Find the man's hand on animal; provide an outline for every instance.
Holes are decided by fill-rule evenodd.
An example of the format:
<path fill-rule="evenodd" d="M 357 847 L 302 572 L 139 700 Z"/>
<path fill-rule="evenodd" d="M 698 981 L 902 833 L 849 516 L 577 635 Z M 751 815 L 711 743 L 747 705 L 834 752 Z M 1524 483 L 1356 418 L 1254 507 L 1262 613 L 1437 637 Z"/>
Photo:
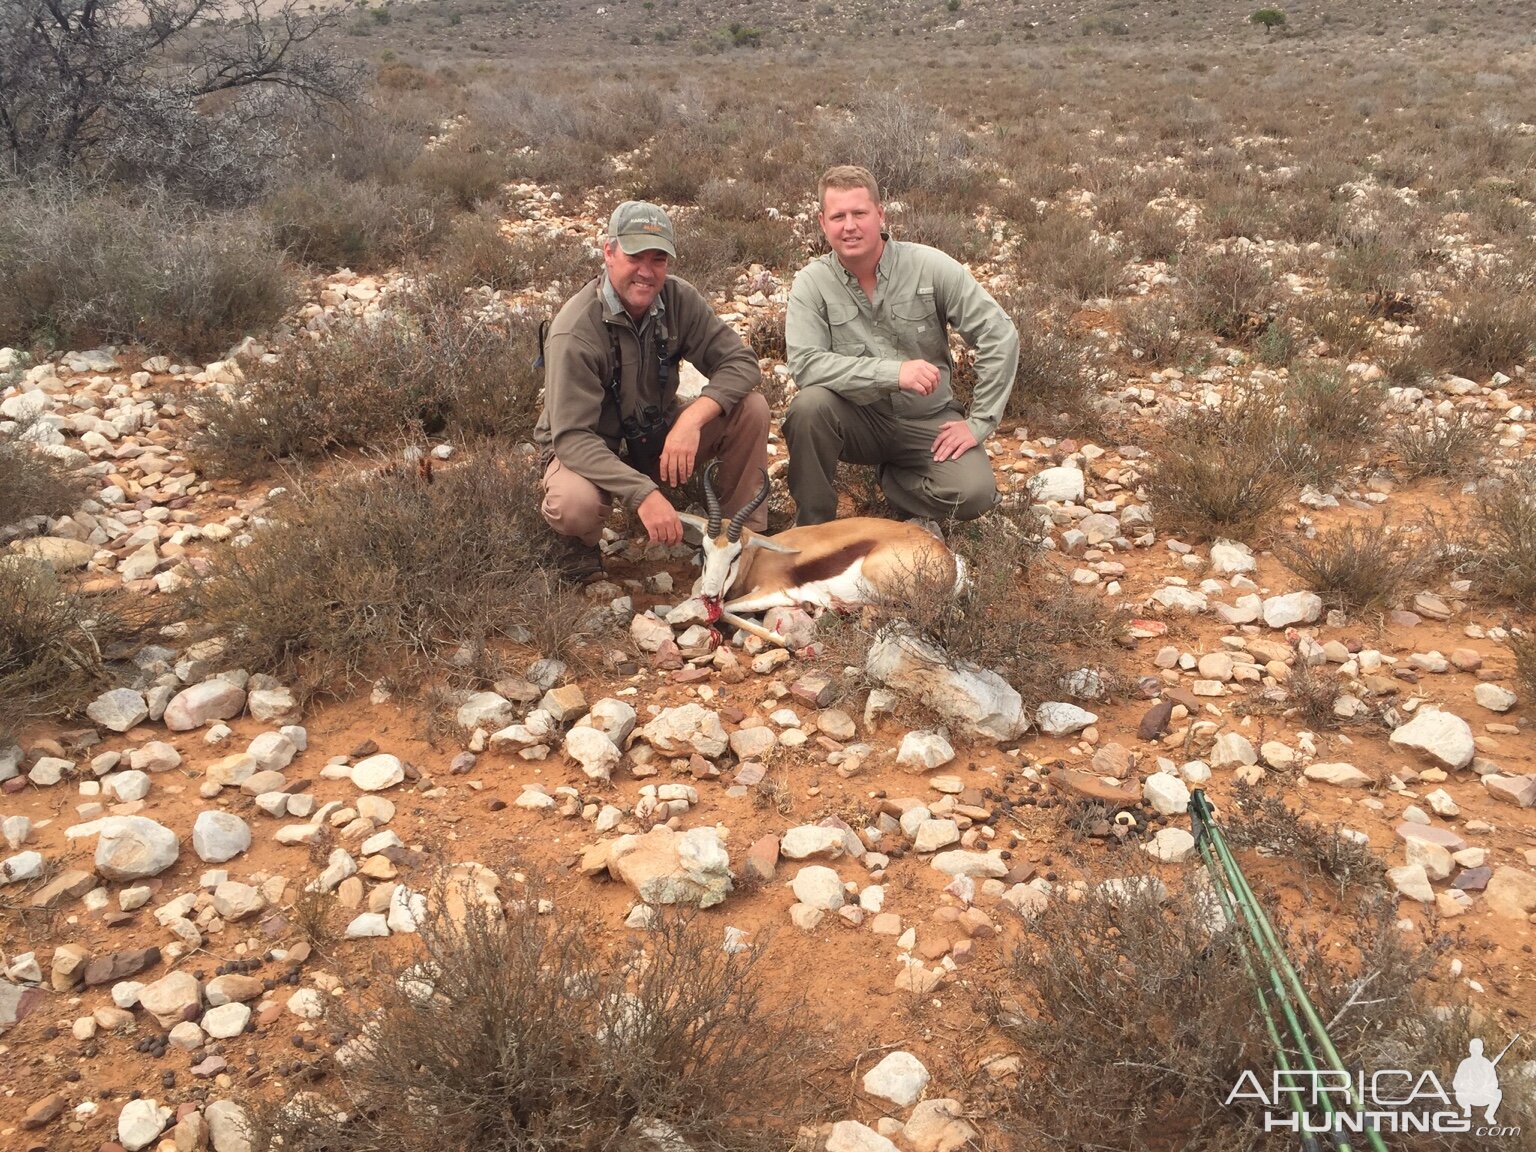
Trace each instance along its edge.
<path fill-rule="evenodd" d="M 675 508 L 660 490 L 655 490 L 642 500 L 636 511 L 652 543 L 667 545 L 681 543 L 683 536 L 682 522 Z"/>
<path fill-rule="evenodd" d="M 899 372 L 898 384 L 901 389 L 925 396 L 930 395 L 939 385 L 941 378 L 940 369 L 927 361 L 914 359 L 902 362 Z"/>
<path fill-rule="evenodd" d="M 950 421 L 943 424 L 931 447 L 934 461 L 942 462 L 958 458 L 978 444 L 978 440 L 965 421 Z"/>

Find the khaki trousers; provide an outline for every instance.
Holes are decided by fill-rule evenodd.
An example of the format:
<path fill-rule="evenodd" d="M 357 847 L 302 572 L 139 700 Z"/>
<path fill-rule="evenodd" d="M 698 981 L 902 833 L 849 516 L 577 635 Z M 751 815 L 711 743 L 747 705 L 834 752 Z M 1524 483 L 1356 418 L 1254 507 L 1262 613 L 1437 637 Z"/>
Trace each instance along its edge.
<path fill-rule="evenodd" d="M 720 460 L 717 488 L 725 515 L 730 516 L 759 492 L 767 464 L 766 443 L 769 425 L 769 408 L 763 396 L 754 391 L 741 399 L 729 415 L 711 420 L 702 427 L 696 469 L 702 469 L 712 459 Z M 546 468 L 542 481 L 543 499 L 540 510 L 549 526 L 559 534 L 576 538 L 589 547 L 598 543 L 602 528 L 613 508 L 613 496 L 565 466 L 555 457 Z M 755 532 L 766 530 L 768 511 L 766 501 L 745 523 Z M 650 476 L 659 483 L 658 475 Z"/>
<path fill-rule="evenodd" d="M 788 483 L 797 507 L 796 526 L 827 522 L 837 517 L 836 469 L 839 462 L 877 466 L 879 483 L 891 507 L 907 518 L 972 520 L 992 508 L 998 500 L 995 478 L 985 449 L 979 444 L 955 460 L 936 462 L 930 448 L 943 423 L 964 418 L 961 412 L 952 409 L 926 418 L 897 417 L 888 398 L 859 406 L 825 387 L 813 386 L 800 391 L 791 402 L 782 426 L 789 450 Z"/>

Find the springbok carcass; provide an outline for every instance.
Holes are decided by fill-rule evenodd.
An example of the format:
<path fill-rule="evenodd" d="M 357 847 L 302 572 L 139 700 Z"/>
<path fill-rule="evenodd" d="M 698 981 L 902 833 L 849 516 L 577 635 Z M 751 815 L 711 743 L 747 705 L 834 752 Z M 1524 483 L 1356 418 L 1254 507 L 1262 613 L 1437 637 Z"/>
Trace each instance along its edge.
<path fill-rule="evenodd" d="M 685 513 L 680 518 L 703 533 L 703 567 L 693 593 L 703 601 L 711 617 L 783 646 L 783 637 L 741 617 L 779 607 L 805 607 L 828 609 L 899 600 L 909 593 L 914 581 L 948 584 L 958 592 L 965 584 L 964 564 L 941 539 L 918 525 L 871 517 L 856 517 L 789 529 L 770 537 L 745 528 L 746 519 L 768 498 L 771 483 L 765 472 L 760 493 L 726 522 L 713 486 L 716 464 L 702 475 L 708 519 Z"/>

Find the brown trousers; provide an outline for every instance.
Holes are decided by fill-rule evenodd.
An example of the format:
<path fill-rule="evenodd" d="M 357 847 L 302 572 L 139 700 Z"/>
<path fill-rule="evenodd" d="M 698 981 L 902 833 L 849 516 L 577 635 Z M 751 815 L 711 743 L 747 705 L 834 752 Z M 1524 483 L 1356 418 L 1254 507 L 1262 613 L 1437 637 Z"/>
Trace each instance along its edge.
<path fill-rule="evenodd" d="M 717 490 L 727 517 L 747 503 L 760 489 L 767 464 L 766 444 L 769 425 L 769 408 L 764 397 L 754 391 L 741 399 L 729 415 L 711 420 L 702 427 L 696 469 L 713 459 L 720 460 Z M 556 457 L 547 467 L 542 480 L 543 498 L 540 511 L 552 529 L 561 535 L 575 537 L 588 546 L 598 543 L 603 526 L 612 511 L 613 496 L 563 465 Z M 746 526 L 757 532 L 766 530 L 768 510 L 766 502 L 750 516 Z M 650 476 L 659 483 L 658 475 Z"/>

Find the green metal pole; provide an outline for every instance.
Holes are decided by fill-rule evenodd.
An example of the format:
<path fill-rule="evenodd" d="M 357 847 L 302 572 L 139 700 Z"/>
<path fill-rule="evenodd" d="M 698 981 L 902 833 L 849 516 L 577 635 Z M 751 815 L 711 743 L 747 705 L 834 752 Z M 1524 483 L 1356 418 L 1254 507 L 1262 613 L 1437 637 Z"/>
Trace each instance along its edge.
<path fill-rule="evenodd" d="M 1220 861 L 1249 934 L 1265 965 L 1266 971 L 1293 1035 L 1297 1038 L 1303 1063 L 1313 1072 L 1318 1070 L 1309 1046 L 1304 1041 L 1290 1001 L 1294 997 L 1307 1021 L 1308 1028 L 1319 1045 L 1330 1070 L 1344 1075 L 1346 1101 L 1357 1112 L 1364 1111 L 1353 1090 L 1353 1083 L 1305 989 L 1284 951 L 1272 926 L 1215 823 L 1204 790 L 1195 789 L 1190 804 L 1191 817 L 1198 817 L 1201 832 Z M 1364 1134 L 1373 1152 L 1388 1152 L 1379 1131 L 1368 1128 Z M 1324 1093 L 1321 1104 L 1331 1120 L 1335 1113 L 1330 1094 Z M 1336 1142 L 1341 1152 L 1348 1152 L 1350 1145 L 1340 1137 Z"/>

